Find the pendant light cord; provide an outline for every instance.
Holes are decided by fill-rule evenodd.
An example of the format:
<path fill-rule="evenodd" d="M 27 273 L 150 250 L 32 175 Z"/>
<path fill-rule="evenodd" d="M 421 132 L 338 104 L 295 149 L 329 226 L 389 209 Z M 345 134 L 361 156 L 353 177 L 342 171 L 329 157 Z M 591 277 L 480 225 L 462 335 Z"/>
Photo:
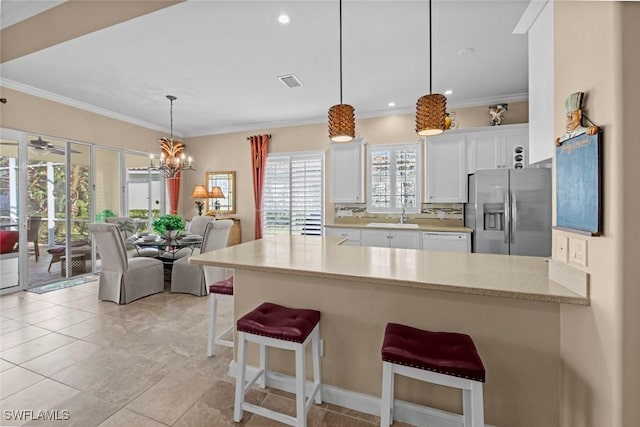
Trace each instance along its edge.
<path fill-rule="evenodd" d="M 343 73 L 342 66 L 342 0 L 340 0 L 339 3 L 339 39 L 340 49 L 339 47 L 340 59 L 339 63 L 340 71 L 340 104 L 342 104 L 343 95 L 342 78 L 342 71 Z"/>
<path fill-rule="evenodd" d="M 173 144 L 173 99 L 170 99 L 170 139 Z"/>
<path fill-rule="evenodd" d="M 432 18 L 431 20 L 432 15 L 431 8 L 432 4 L 432 0 L 429 0 L 429 54 L 430 52 L 429 61 L 429 94 L 432 94 Z"/>

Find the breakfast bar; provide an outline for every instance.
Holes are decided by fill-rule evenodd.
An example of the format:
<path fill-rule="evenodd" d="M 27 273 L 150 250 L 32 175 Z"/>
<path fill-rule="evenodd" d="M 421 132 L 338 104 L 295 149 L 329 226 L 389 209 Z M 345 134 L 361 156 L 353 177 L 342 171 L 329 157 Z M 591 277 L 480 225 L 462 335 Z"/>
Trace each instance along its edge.
<path fill-rule="evenodd" d="M 323 342 L 322 367 L 323 399 L 328 402 L 379 416 L 382 367 L 380 348 L 386 324 L 392 322 L 434 331 L 460 332 L 472 336 L 486 367 L 485 400 L 485 423 L 497 426 L 529 426 L 556 425 L 560 409 L 560 304 L 589 305 L 589 298 L 550 280 L 547 259 L 484 254 L 452 253 L 340 245 L 341 238 L 324 238 L 286 235 L 271 237 L 191 257 L 189 262 L 234 269 L 234 318 L 237 319 L 264 302 L 321 311 L 320 335 Z M 456 422 L 462 410 L 459 391 L 399 377 L 396 381 L 397 420 L 419 425 L 429 422 Z M 278 373 L 270 386 L 287 389 L 294 364 L 292 354 L 274 349 L 269 354 L 270 369 Z M 257 351 L 249 347 L 249 364 L 257 367 Z M 444 411 L 422 411 L 410 401 Z"/>

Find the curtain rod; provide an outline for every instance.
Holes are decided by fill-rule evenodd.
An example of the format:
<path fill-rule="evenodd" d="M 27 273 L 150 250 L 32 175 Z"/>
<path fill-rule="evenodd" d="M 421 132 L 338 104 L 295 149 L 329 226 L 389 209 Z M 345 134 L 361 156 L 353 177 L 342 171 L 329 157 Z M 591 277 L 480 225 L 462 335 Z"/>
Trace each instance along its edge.
<path fill-rule="evenodd" d="M 271 139 L 272 137 L 272 135 L 271 134 L 267 134 L 268 138 Z M 246 140 L 250 140 L 252 138 L 250 137 L 246 137 Z"/>

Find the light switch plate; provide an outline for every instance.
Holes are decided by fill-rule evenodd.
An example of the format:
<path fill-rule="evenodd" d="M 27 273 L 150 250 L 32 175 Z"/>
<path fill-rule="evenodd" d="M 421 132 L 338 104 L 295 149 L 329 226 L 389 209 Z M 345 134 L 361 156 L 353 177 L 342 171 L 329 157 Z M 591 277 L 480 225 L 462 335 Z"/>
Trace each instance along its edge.
<path fill-rule="evenodd" d="M 556 252 L 558 261 L 560 261 L 564 263 L 568 263 L 568 237 L 563 235 L 559 235 L 556 240 L 557 254 Z"/>
<path fill-rule="evenodd" d="M 569 262 L 586 267 L 587 265 L 587 241 L 583 239 L 575 238 L 569 238 Z"/>

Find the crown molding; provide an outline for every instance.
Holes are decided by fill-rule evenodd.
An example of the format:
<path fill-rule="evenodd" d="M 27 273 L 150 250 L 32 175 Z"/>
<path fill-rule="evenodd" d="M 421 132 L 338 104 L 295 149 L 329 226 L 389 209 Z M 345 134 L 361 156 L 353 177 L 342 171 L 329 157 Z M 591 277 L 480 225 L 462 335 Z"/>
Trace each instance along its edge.
<path fill-rule="evenodd" d="M 326 115 L 317 117 L 299 120 L 281 121 L 258 123 L 240 126 L 212 128 L 192 134 L 186 133 L 184 138 L 191 138 L 203 136 L 227 134 L 234 133 L 257 130 L 265 130 L 277 128 L 319 124 L 325 123 L 327 120 Z M 487 106 L 499 103 L 507 103 L 524 102 L 528 101 L 528 93 L 518 93 L 502 96 L 472 99 L 461 102 L 451 103 L 447 106 L 449 110 L 456 108 L 468 108 L 482 106 Z M 415 107 L 408 107 L 379 110 L 363 113 L 356 113 L 356 120 L 361 119 L 366 119 L 396 115 L 415 114 Z"/>
<path fill-rule="evenodd" d="M 89 104 L 67 97 L 37 88 L 28 85 L 4 78 L 0 78 L 0 86 L 4 87 L 62 104 L 93 113 L 146 128 L 168 134 L 170 129 L 155 124 L 150 122 L 134 118 L 130 116 L 119 113 Z M 174 136 L 182 137 L 182 136 L 174 131 Z"/>

